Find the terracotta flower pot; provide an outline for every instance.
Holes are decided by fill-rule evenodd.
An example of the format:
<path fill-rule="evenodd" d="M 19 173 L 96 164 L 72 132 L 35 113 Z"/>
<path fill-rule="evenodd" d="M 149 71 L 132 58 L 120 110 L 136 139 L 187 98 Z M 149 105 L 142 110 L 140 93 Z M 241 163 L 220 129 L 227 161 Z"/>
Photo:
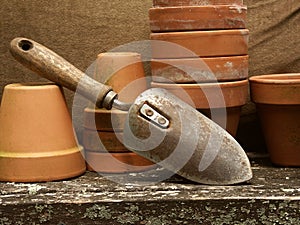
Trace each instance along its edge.
<path fill-rule="evenodd" d="M 95 109 L 95 106 L 90 104 L 84 111 L 84 126 L 86 129 L 84 132 L 84 144 L 87 164 L 89 170 L 107 173 L 119 173 L 140 171 L 146 169 L 150 163 L 149 161 L 128 151 L 121 142 L 124 125 L 127 113 L 118 110 L 114 110 Z M 108 85 L 112 87 L 114 91 L 118 93 L 118 100 L 125 102 L 133 102 L 140 93 L 147 89 L 147 84 L 143 65 L 140 54 L 131 52 L 107 52 L 98 55 L 95 69 L 94 78 L 100 82 Z M 112 152 L 113 159 L 118 159 L 113 161 L 110 153 L 104 151 Z"/>
<path fill-rule="evenodd" d="M 97 109 L 85 108 L 84 113 L 84 127 L 88 129 L 94 130 L 109 131 L 116 131 L 118 132 L 123 131 L 125 121 L 127 114 L 127 112 L 114 109 L 110 110 L 102 109 Z"/>
<path fill-rule="evenodd" d="M 155 7 L 159 7 L 178 6 L 184 6 L 203 5 L 243 5 L 243 0 L 153 0 L 153 6 Z"/>
<path fill-rule="evenodd" d="M 250 78 L 251 95 L 252 99 L 256 104 L 261 123 L 271 160 L 274 164 L 284 166 L 300 166 L 300 74 L 282 74 L 280 75 L 269 75 L 255 76 Z"/>
<path fill-rule="evenodd" d="M 81 153 L 82 148 L 78 145 L 74 134 L 71 120 L 62 91 L 57 85 L 46 83 L 35 84 L 15 84 L 7 85 L 4 89 L 1 107 L 0 116 L 0 181 L 32 182 L 58 180 L 73 177 L 82 174 L 85 170 L 85 163 Z"/>
<path fill-rule="evenodd" d="M 169 59 L 198 57 L 210 57 L 233 56 L 248 55 L 248 43 L 249 31 L 246 29 L 237 29 L 235 30 L 224 30 L 202 31 L 176 32 L 156 33 L 152 33 L 150 36 L 151 40 L 157 40 L 151 43 L 152 51 L 152 58 L 159 59 Z M 187 51 L 187 49 L 193 52 L 193 54 Z"/>
<path fill-rule="evenodd" d="M 85 150 L 89 151 L 104 152 L 114 152 L 118 153 L 125 152 L 130 152 L 122 143 L 123 138 L 123 134 L 122 132 L 118 132 L 116 133 L 112 131 L 104 131 L 88 130 L 84 130 L 83 133 L 83 143 Z"/>
<path fill-rule="evenodd" d="M 231 135 L 235 136 L 237 129 L 238 123 L 240 118 L 240 114 L 241 108 L 246 102 L 248 94 L 248 80 L 241 80 L 243 81 L 227 82 L 214 83 L 192 84 L 174 84 L 158 83 L 152 82 L 151 85 L 152 87 L 163 88 L 190 104 L 209 117 L 210 117 L 212 112 L 214 116 L 213 120 L 227 130 Z M 225 128 L 223 122 L 226 118 L 226 123 Z M 222 112 L 224 112 L 224 106 L 226 109 L 226 114 Z"/>
<path fill-rule="evenodd" d="M 247 8 L 246 6 L 228 5 L 207 5 L 205 6 L 188 6 L 166 7 L 151 8 L 149 11 L 150 25 L 151 31 L 155 32 L 178 31 L 208 30 L 219 29 L 241 29 L 246 27 L 246 16 Z"/>
<path fill-rule="evenodd" d="M 153 168 L 153 163 L 150 161 L 132 152 L 128 153 L 103 153 L 87 151 L 85 153 L 88 164 L 87 166 L 88 170 L 93 171 L 104 173 L 119 173 L 136 172 L 148 170 Z"/>
<path fill-rule="evenodd" d="M 147 89 L 147 85 L 144 70 L 143 64 L 141 60 L 141 55 L 137 53 L 131 52 L 107 52 L 105 53 L 100 53 L 97 58 L 96 63 L 94 78 L 100 82 L 108 85 L 112 87 L 114 91 L 118 93 L 118 97 L 121 101 L 128 102 L 133 102 L 140 93 Z"/>
<path fill-rule="evenodd" d="M 224 57 L 198 58 L 193 58 L 171 59 L 154 59 L 151 61 L 152 79 L 153 81 L 162 83 L 166 82 L 183 83 L 207 82 L 224 81 L 232 81 L 246 79 L 248 78 L 248 55 L 244 56 Z"/>

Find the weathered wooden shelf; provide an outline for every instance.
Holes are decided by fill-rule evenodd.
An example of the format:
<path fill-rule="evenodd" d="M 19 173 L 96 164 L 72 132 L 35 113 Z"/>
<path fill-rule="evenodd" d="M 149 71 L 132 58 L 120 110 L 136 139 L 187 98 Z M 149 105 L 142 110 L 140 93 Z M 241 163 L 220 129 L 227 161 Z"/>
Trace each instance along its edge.
<path fill-rule="evenodd" d="M 244 184 L 229 186 L 213 186 L 194 184 L 175 176 L 163 182 L 141 185 L 135 185 L 135 174 L 130 174 L 126 184 L 118 184 L 95 173 L 87 172 L 82 176 L 66 181 L 42 183 L 0 183 L 1 196 L 0 217 L 0 224 L 57 224 L 61 225 L 74 224 L 142 224 L 150 225 L 171 224 L 283 224 L 300 224 L 300 168 L 278 168 L 272 166 L 264 160 L 257 158 L 255 160 L 251 159 L 254 176 L 252 180 Z"/>

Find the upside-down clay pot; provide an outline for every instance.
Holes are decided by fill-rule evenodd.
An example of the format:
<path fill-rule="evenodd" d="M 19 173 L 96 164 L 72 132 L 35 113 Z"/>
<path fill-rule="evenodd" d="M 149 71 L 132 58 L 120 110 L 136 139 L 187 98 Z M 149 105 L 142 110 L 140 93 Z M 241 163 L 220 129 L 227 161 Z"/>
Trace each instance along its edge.
<path fill-rule="evenodd" d="M 85 150 L 85 156 L 89 171 L 94 171 L 108 173 L 120 173 L 141 171 L 146 169 L 150 162 L 147 160 L 130 152 L 122 143 L 122 134 L 127 113 L 116 109 L 109 110 L 99 109 L 90 104 L 84 111 L 84 134 L 83 143 Z M 134 102 L 138 95 L 147 89 L 147 84 L 142 60 L 140 54 L 132 52 L 106 52 L 98 55 L 96 62 L 94 78 L 100 82 L 110 86 L 118 95 L 118 100 L 125 102 Z M 111 155 L 113 155 L 113 161 Z"/>
<path fill-rule="evenodd" d="M 147 89 L 147 84 L 144 71 L 143 63 L 141 59 L 141 55 L 139 53 L 131 52 L 107 52 L 103 53 L 100 53 L 97 58 L 96 63 L 94 75 L 94 79 L 104 84 L 111 86 L 116 93 L 118 93 L 118 99 L 125 102 L 133 102 L 140 93 Z"/>
<path fill-rule="evenodd" d="M 30 83 L 26 84 L 12 84 L 5 86 L 0 111 L 0 181 L 28 182 L 36 182 L 58 180 L 69 178 L 82 174 L 86 169 L 81 147 L 77 145 L 77 141 L 73 129 L 71 120 L 62 91 L 57 85 L 46 83 Z"/>
<path fill-rule="evenodd" d="M 246 6 L 230 5 L 208 5 L 204 6 L 188 6 L 166 7 L 151 8 L 149 11 L 150 25 L 151 32 L 183 31 L 223 29 L 242 29 L 246 27 L 246 16 L 247 8 Z"/>
<path fill-rule="evenodd" d="M 156 7 L 160 7 L 179 6 L 185 6 L 204 5 L 243 5 L 243 0 L 153 0 L 153 6 Z"/>
<path fill-rule="evenodd" d="M 273 163 L 280 166 L 300 166 L 300 74 L 279 74 L 277 75 L 269 75 L 255 76 L 250 78 L 251 97 L 257 108 L 270 157 Z"/>
<path fill-rule="evenodd" d="M 234 29 L 230 30 L 221 30 L 199 31 L 175 32 L 154 33 L 150 33 L 152 53 L 152 58 L 157 59 L 170 59 L 204 57 L 222 57 L 246 55 L 248 54 L 248 43 L 249 31 L 246 29 Z"/>
<path fill-rule="evenodd" d="M 150 161 L 132 152 L 126 153 L 102 153 L 90 151 L 85 151 L 86 159 L 88 163 L 87 168 L 88 170 L 93 171 L 104 173 L 117 173 L 138 172 L 148 170 L 154 168 L 153 162 Z"/>
<path fill-rule="evenodd" d="M 235 137 L 240 117 L 241 108 L 246 102 L 248 94 L 248 80 L 242 80 L 240 81 L 228 82 L 212 83 L 190 84 L 178 84 L 160 83 L 152 82 L 151 85 L 154 88 L 163 88 L 181 99 L 194 107 L 204 114 L 209 117 L 229 132 L 233 136 Z M 226 121 L 226 124 L 223 122 Z"/>
<path fill-rule="evenodd" d="M 151 63 L 152 77 L 152 81 L 163 83 L 167 82 L 180 83 L 210 82 L 223 81 L 233 81 L 247 79 L 248 77 L 248 55 L 244 56 L 224 57 L 198 58 L 193 58 L 171 59 L 152 59 Z"/>

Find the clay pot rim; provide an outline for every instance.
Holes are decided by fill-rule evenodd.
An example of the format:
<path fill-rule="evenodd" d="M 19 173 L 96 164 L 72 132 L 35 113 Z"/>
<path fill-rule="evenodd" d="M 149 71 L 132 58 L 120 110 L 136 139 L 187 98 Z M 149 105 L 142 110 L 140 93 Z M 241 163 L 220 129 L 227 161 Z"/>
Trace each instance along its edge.
<path fill-rule="evenodd" d="M 176 83 L 174 84 L 166 83 L 162 83 L 152 82 L 151 84 L 152 88 L 163 88 L 172 93 L 173 91 L 177 93 L 178 91 L 182 93 L 186 92 L 186 94 L 190 95 L 190 99 L 187 99 L 193 101 L 192 106 L 199 109 L 218 108 L 228 107 L 241 106 L 246 103 L 246 93 L 248 93 L 248 79 L 243 80 L 230 82 L 211 83 L 191 84 L 180 84 Z M 214 97 L 211 98 L 206 95 L 210 92 Z M 233 93 L 235 95 L 241 95 L 237 98 L 232 98 Z M 222 97 L 217 97 L 215 95 L 224 95 L 224 102 Z"/>
<path fill-rule="evenodd" d="M 156 84 L 163 88 L 165 87 L 168 89 L 172 89 L 181 88 L 185 89 L 186 88 L 192 89 L 203 88 L 214 88 L 217 86 L 219 86 L 221 88 L 228 88 L 244 86 L 248 86 L 248 79 L 242 79 L 244 80 L 232 81 L 225 82 L 199 83 L 193 83 L 189 84 L 185 83 L 168 83 L 150 82 L 155 85 L 157 85 Z"/>
<path fill-rule="evenodd" d="M 101 52 L 103 53 L 99 53 L 97 56 L 99 57 L 104 56 L 112 56 L 125 57 L 132 56 L 136 56 L 140 57 L 141 55 L 139 53 L 135 52 Z"/>
<path fill-rule="evenodd" d="M 154 58 L 149 61 L 154 62 L 163 62 L 184 61 L 192 61 L 196 60 L 209 61 L 214 61 L 220 59 L 218 60 L 235 59 L 249 59 L 249 55 L 234 55 L 232 56 L 222 56 L 204 57 L 200 57 L 200 56 L 196 58 L 162 58 Z"/>
<path fill-rule="evenodd" d="M 150 164 L 141 166 L 141 167 L 146 166 L 147 166 L 155 164 L 156 163 L 151 162 L 149 159 L 145 158 L 134 152 L 128 151 L 130 152 L 120 152 L 122 153 L 114 152 L 98 152 L 86 150 L 85 153 L 86 154 L 90 155 L 88 156 L 105 157 L 113 157 L 122 162 L 125 163 L 128 158 L 132 158 L 136 161 L 140 161 L 138 160 L 141 159 L 141 158 L 148 162 Z M 87 162 L 88 164 L 88 161 Z"/>
<path fill-rule="evenodd" d="M 300 73 L 289 73 L 287 74 L 279 74 L 261 75 L 253 76 L 249 78 L 249 81 L 253 83 L 270 84 L 281 84 L 279 85 L 285 84 L 289 85 L 294 84 L 300 84 Z"/>
<path fill-rule="evenodd" d="M 113 108 L 111 110 L 103 109 L 100 108 L 100 109 L 97 108 L 95 109 L 87 107 L 84 110 L 85 113 L 103 114 L 108 115 L 125 115 L 123 116 L 127 115 L 128 112 L 126 111 L 124 111 Z"/>
<path fill-rule="evenodd" d="M 300 73 L 289 73 L 285 74 L 278 74 L 255 76 L 249 79 L 250 82 L 251 98 L 254 103 L 264 104 L 281 105 L 296 105 L 300 104 L 300 98 L 299 100 L 300 93 L 297 91 L 300 86 Z"/>
<path fill-rule="evenodd" d="M 147 169 L 147 170 L 156 166 L 156 164 L 145 158 L 133 152 L 115 153 L 104 153 L 88 151 L 85 151 L 85 156 L 87 164 L 87 169 L 92 170 L 102 173 L 123 173 L 141 171 Z M 100 164 L 99 161 L 97 162 L 100 158 L 100 162 L 105 162 Z M 109 168 L 107 163 L 110 163 Z M 110 162 L 108 161 L 113 160 Z"/>
<path fill-rule="evenodd" d="M 24 90 L 33 89 L 37 89 L 54 88 L 58 87 L 60 86 L 52 82 L 25 82 L 23 83 L 15 83 L 9 84 L 4 87 L 7 89 L 12 89 L 17 88 L 18 90 L 22 89 Z"/>
<path fill-rule="evenodd" d="M 220 8 L 226 8 L 233 9 L 231 8 L 242 10 L 247 10 L 247 5 L 235 5 L 225 4 L 222 4 L 218 5 L 190 5 L 174 6 L 170 6 L 158 7 L 154 6 L 148 10 L 162 10 L 160 11 L 169 10 L 173 10 L 171 9 L 177 10 L 175 9 L 182 10 L 194 8 L 204 9 L 204 10 L 208 8 L 215 8 L 213 9 Z"/>
<path fill-rule="evenodd" d="M 168 36 L 172 38 L 182 38 L 182 35 L 187 36 L 192 36 L 199 35 L 197 36 L 215 35 L 215 36 L 220 35 L 249 35 L 249 31 L 250 30 L 241 28 L 242 29 L 237 29 L 219 30 L 213 30 L 195 31 L 188 31 L 182 32 L 178 31 L 172 32 L 152 33 L 151 34 L 150 36 L 154 37 L 156 36 L 160 37 L 159 36 L 163 37 L 164 36 Z"/>
<path fill-rule="evenodd" d="M 232 0 L 228 2 L 229 1 L 222 1 L 222 3 L 220 3 L 220 1 L 213 0 L 205 1 L 181 1 L 174 1 L 173 0 L 171 4 L 170 2 L 172 1 L 169 0 L 170 1 L 153 0 L 153 7 L 166 7 L 171 5 L 169 4 L 176 6 L 193 5 L 228 5 L 232 5 L 234 4 L 240 6 L 238 5 L 243 5 L 243 1 L 241 0 Z"/>

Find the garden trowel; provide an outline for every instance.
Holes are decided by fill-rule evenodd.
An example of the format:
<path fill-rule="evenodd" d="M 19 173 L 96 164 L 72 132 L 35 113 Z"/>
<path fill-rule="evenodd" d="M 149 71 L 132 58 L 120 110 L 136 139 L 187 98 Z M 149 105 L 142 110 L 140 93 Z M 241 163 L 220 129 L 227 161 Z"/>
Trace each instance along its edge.
<path fill-rule="evenodd" d="M 38 43 L 26 38 L 16 38 L 11 41 L 10 50 L 12 55 L 23 65 L 36 72 L 43 77 L 48 79 L 71 90 L 79 93 L 94 103 L 97 107 L 109 109 L 113 107 L 124 111 L 128 111 L 124 129 L 124 145 L 130 150 L 192 181 L 204 184 L 209 184 L 224 185 L 244 182 L 252 178 L 252 173 L 250 163 L 248 158 L 244 151 L 234 138 L 222 128 L 214 122 L 203 115 L 191 106 L 163 89 L 155 88 L 148 89 L 139 95 L 133 103 L 123 103 L 117 99 L 117 94 L 109 86 L 99 83 L 75 67 L 57 54 Z"/>

